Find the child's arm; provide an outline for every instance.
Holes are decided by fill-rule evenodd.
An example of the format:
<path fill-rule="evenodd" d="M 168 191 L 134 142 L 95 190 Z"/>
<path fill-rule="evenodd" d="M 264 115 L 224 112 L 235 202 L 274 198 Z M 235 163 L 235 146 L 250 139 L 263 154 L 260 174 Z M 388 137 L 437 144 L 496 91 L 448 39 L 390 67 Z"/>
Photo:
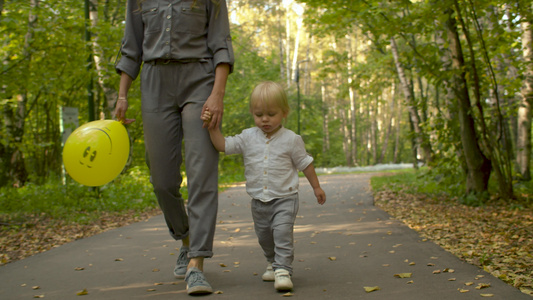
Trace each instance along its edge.
<path fill-rule="evenodd" d="M 222 133 L 221 132 L 220 127 L 213 128 L 210 126 L 206 126 L 208 127 L 208 129 L 212 143 L 216 149 L 220 152 L 225 152 L 225 139 Z M 207 125 L 211 122 L 212 115 L 207 108 L 202 115 L 201 118 L 204 122 Z"/>
<path fill-rule="evenodd" d="M 322 205 L 326 202 L 326 197 L 325 193 L 320 186 L 318 178 L 316 174 L 315 169 L 312 163 L 304 169 L 303 172 L 312 187 L 318 203 Z"/>

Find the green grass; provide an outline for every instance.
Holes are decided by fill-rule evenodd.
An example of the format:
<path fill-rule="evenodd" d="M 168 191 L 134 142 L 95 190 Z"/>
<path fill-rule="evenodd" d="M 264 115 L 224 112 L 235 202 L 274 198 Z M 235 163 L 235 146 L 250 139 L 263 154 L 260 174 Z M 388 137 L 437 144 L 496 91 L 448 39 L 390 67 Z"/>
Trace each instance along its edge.
<path fill-rule="evenodd" d="M 113 182 L 98 188 L 87 187 L 77 183 L 67 177 L 67 182 L 64 186 L 59 178 L 50 181 L 42 185 L 28 184 L 21 188 L 0 188 L 0 220 L 13 220 L 39 216 L 84 224 L 89 223 L 98 218 L 100 212 L 143 211 L 157 207 L 157 202 L 149 182 L 146 169 L 136 167 L 129 170 L 126 174 L 122 174 Z"/>
<path fill-rule="evenodd" d="M 0 188 L 0 223 L 7 224 L 19 224 L 28 219 L 47 218 L 64 221 L 70 223 L 88 224 L 98 219 L 102 212 L 133 213 L 147 211 L 158 207 L 157 200 L 154 194 L 147 167 L 143 165 L 139 167 L 133 167 L 110 183 L 100 187 L 86 187 L 76 182 L 67 176 L 66 185 L 58 177 L 41 185 L 29 183 L 21 188 Z M 231 168 L 227 167 L 221 172 L 219 184 L 223 187 L 235 182 L 244 182 L 244 173 L 242 168 Z M 181 192 L 185 200 L 188 196 L 187 186 L 182 186 Z"/>
<path fill-rule="evenodd" d="M 520 209 L 533 206 L 533 181 L 527 182 L 516 182 L 514 185 L 514 199 L 500 199 L 496 197 L 492 197 L 489 193 L 477 194 L 466 194 L 465 185 L 465 179 L 458 174 L 450 175 L 439 174 L 432 170 L 426 168 L 422 168 L 418 170 L 413 169 L 401 170 L 397 174 L 370 178 L 373 191 L 389 190 L 395 192 L 402 192 L 414 194 L 424 194 L 431 197 L 444 195 L 449 199 L 453 199 L 459 203 L 471 206 L 483 206 L 498 200 L 500 204 L 504 204 L 516 209 Z M 496 191 L 496 182 L 492 177 L 489 183 L 489 191 Z"/>

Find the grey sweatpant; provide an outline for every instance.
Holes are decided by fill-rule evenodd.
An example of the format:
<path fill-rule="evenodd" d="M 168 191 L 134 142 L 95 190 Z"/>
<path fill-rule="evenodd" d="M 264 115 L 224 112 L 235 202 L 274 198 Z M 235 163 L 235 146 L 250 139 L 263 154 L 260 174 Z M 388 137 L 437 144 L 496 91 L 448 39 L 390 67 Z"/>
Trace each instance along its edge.
<path fill-rule="evenodd" d="M 211 92 L 214 82 L 214 71 L 211 60 L 197 62 L 161 64 L 145 63 L 141 73 L 142 111 L 145 142 L 147 160 L 155 193 L 172 237 L 177 240 L 189 236 L 190 242 L 189 257 L 213 257 L 213 243 L 218 205 L 218 151 L 213 147 L 207 129 L 202 128 L 201 111 L 204 104 Z M 187 212 L 180 191 L 182 180 L 180 169 L 183 160 L 182 151 L 182 142 L 184 142 L 188 195 Z"/>
<path fill-rule="evenodd" d="M 282 268 L 287 270 L 292 276 L 292 263 L 294 259 L 294 245 L 293 232 L 295 220 L 299 207 L 299 198 L 297 193 L 288 197 L 277 199 L 267 202 L 263 202 L 257 199 L 253 199 L 251 207 L 255 231 L 260 245 L 268 262 L 272 263 L 274 270 Z"/>

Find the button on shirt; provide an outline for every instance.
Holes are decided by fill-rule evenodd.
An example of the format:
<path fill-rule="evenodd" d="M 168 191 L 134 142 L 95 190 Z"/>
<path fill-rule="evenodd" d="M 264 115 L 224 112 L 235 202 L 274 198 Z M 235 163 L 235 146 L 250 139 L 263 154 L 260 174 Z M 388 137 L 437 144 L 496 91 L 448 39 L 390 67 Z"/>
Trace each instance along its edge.
<path fill-rule="evenodd" d="M 125 72 L 134 79 L 138 76 L 142 62 L 152 61 L 158 59 L 186 60 L 203 59 L 212 59 L 214 67 L 221 63 L 226 63 L 230 65 L 230 73 L 233 69 L 234 57 L 230 33 L 226 0 L 213 1 L 209 0 L 144 0 L 139 9 L 138 0 L 128 0 L 126 11 L 126 22 L 123 42 L 121 50 L 122 56 L 116 67 L 117 72 Z"/>
<path fill-rule="evenodd" d="M 264 132 L 258 126 L 244 130 L 241 134 L 225 138 L 225 154 L 242 154 L 244 161 L 247 193 L 254 199 L 258 199 L 264 202 L 298 193 L 299 181 L 298 172 L 303 170 L 310 165 L 313 159 L 305 150 L 305 145 L 302 138 L 290 130 L 283 127 L 270 138 L 267 138 Z"/>

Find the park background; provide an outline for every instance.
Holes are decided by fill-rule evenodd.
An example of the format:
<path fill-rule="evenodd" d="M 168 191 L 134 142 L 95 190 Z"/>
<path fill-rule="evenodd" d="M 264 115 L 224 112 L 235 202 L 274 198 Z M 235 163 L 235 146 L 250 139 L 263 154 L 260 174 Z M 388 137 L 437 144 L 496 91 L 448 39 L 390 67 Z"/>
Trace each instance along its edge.
<path fill-rule="evenodd" d="M 411 163 L 415 170 L 384 181 L 392 202 L 402 198 L 398 193 L 424 194 L 438 203 L 453 207 L 499 207 L 498 211 L 509 211 L 508 222 L 524 231 L 506 233 L 518 249 L 512 253 L 522 260 L 506 278 L 512 285 L 531 288 L 531 255 L 533 248 L 531 236 L 531 105 L 533 101 L 533 50 L 532 33 L 533 9 L 530 0 L 446 0 L 442 1 L 310 0 L 301 1 L 283 0 L 227 0 L 236 62 L 226 90 L 223 132 L 231 136 L 254 124 L 247 107 L 251 90 L 259 81 L 272 80 L 283 83 L 289 95 L 292 111 L 285 126 L 302 136 L 317 168 L 327 170 L 338 166 L 359 167 L 383 164 Z M 95 188 L 85 188 L 63 174 L 61 112 L 64 107 L 77 108 L 79 125 L 98 119 L 110 119 L 117 96 L 119 77 L 114 70 L 124 29 L 125 0 L 44 0 L 10 1 L 0 0 L 0 103 L 2 118 L 0 125 L 0 210 L 2 239 L 21 240 L 14 232 L 43 225 L 50 230 L 54 245 L 85 236 L 107 226 L 121 224 L 124 215 L 139 217 L 157 211 L 145 164 L 139 84 L 137 79 L 130 91 L 128 117 L 137 120 L 128 127 L 131 143 L 131 156 L 122 174 L 109 184 Z M 241 156 L 220 156 L 220 187 L 244 180 Z M 21 247 L 3 241 L 2 264 L 46 249 L 42 242 L 32 250 L 19 251 Z M 484 257 L 474 262 L 483 267 L 494 265 L 496 254 L 475 252 L 469 256 Z M 75 235 L 67 237 L 59 234 L 70 226 L 78 228 Z"/>

